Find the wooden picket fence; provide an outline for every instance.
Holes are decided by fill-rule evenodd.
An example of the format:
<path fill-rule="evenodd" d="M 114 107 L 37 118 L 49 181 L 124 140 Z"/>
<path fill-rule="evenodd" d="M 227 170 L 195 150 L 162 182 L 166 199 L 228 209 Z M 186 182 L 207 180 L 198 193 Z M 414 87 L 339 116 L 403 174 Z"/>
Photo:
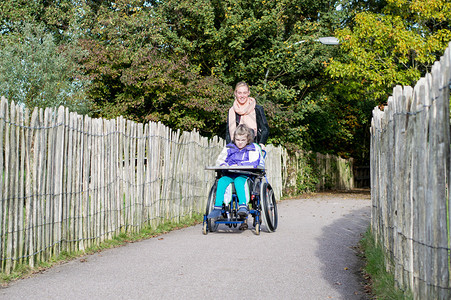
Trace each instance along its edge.
<path fill-rule="evenodd" d="M 386 253 L 386 268 L 394 273 L 398 288 L 411 291 L 415 299 L 451 299 L 450 270 L 450 201 L 449 179 L 450 175 L 450 117 L 449 113 L 451 65 L 451 43 L 439 61 L 435 62 L 430 73 L 418 81 L 414 88 L 397 86 L 393 89 L 393 96 L 388 99 L 388 105 L 381 111 L 378 107 L 374 108 L 371 131 L 371 156 L 372 232 Z"/>
<path fill-rule="evenodd" d="M 187 132 L 173 131 L 159 123 L 141 124 L 126 120 L 121 117 L 112 120 L 96 119 L 70 112 L 61 106 L 58 110 L 49 109 L 36 109 L 31 113 L 26 109 L 2 98 L 0 105 L 0 192 L 2 199 L 0 209 L 0 264 L 2 273 L 10 273 L 18 263 L 29 264 L 32 268 L 37 261 L 44 261 L 63 252 L 82 250 L 125 232 L 137 232 L 144 226 L 155 226 L 166 221 L 175 221 L 195 213 L 204 214 L 208 193 L 214 180 L 215 172 L 203 170 L 206 165 L 213 165 L 224 144 L 224 140 L 217 138 L 209 139 L 200 136 L 197 131 Z M 267 178 L 274 188 L 276 197 L 280 198 L 282 191 L 282 179 L 281 175 L 283 148 L 269 145 L 266 166 L 268 171 Z"/>
<path fill-rule="evenodd" d="M 355 179 L 353 172 L 353 158 L 346 159 L 330 154 L 323 154 L 316 152 L 308 152 L 300 150 L 293 153 L 282 155 L 284 168 L 282 169 L 283 187 L 283 194 L 287 196 L 294 196 L 306 191 L 343 190 L 351 190 L 355 187 L 354 183 Z"/>

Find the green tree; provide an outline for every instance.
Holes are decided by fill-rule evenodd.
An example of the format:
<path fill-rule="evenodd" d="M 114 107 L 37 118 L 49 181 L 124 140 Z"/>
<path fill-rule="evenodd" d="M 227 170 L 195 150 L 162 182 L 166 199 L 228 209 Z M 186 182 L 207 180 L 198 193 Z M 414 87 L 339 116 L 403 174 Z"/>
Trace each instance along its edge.
<path fill-rule="evenodd" d="M 185 56 L 166 51 L 169 46 L 161 33 L 168 25 L 161 21 L 147 1 L 116 1 L 114 2 L 105 2 L 96 9 L 94 21 L 89 26 L 89 34 L 81 43 L 90 54 L 83 60 L 83 67 L 91 82 L 89 94 L 95 104 L 95 115 L 110 118 L 121 115 L 137 121 L 160 121 L 175 129 L 190 130 L 197 128 L 202 134 L 213 136 L 225 118 L 220 114 L 224 109 L 223 102 L 227 95 L 231 95 L 232 91 L 215 78 L 199 75 L 189 64 Z"/>
<path fill-rule="evenodd" d="M 19 0 L 2 0 L 0 3 L 0 33 L 6 33 L 21 29 L 19 25 L 30 24 L 39 24 L 45 27 L 46 32 L 52 32 L 56 43 L 59 44 L 61 39 L 66 38 L 65 34 L 73 24 L 77 21 L 87 5 L 84 0 L 35 0 L 31 1 Z"/>
<path fill-rule="evenodd" d="M 341 122 L 348 120 L 355 120 L 354 127 L 346 126 L 353 137 L 349 149 L 349 154 L 357 158 L 360 163 L 367 163 L 369 158 L 369 130 L 372 109 L 376 106 L 385 104 L 395 85 L 414 85 L 419 78 L 429 71 L 433 62 L 439 58 L 451 39 L 450 22 L 450 2 L 439 0 L 428 1 L 424 0 L 405 1 L 401 0 L 388 0 L 386 1 L 376 1 L 376 6 L 365 7 L 363 1 L 356 1 L 354 8 L 356 13 L 348 27 L 337 30 L 335 34 L 341 42 L 340 55 L 331 58 L 327 64 L 327 71 L 331 76 L 334 83 L 333 94 L 333 99 L 342 99 L 337 102 L 340 114 L 350 113 L 346 117 L 340 116 Z"/>
<path fill-rule="evenodd" d="M 85 101 L 84 87 L 86 83 L 78 74 L 77 57 L 81 53 L 72 47 L 58 47 L 55 43 L 52 33 L 48 33 L 42 25 L 34 25 L 26 23 L 15 26 L 13 32 L 4 33 L 0 43 L 0 88 L 1 94 L 10 100 L 23 104 L 30 108 L 39 107 L 52 107 L 62 105 L 81 113 L 89 113 L 89 102 Z"/>
<path fill-rule="evenodd" d="M 212 76 L 231 86 L 244 79 L 251 85 L 251 92 L 265 108 L 269 120 L 271 132 L 270 138 L 272 142 L 284 144 L 289 147 L 310 146 L 315 139 L 309 128 L 317 125 L 308 122 L 321 122 L 315 116 L 326 113 L 322 104 L 327 97 L 328 79 L 324 73 L 324 62 L 328 61 L 336 49 L 313 42 L 316 38 L 330 35 L 340 21 L 334 16 L 335 8 L 334 2 L 326 1 L 291 0 L 261 1 L 242 0 L 188 1 L 188 0 L 152 1 L 166 26 L 162 32 L 168 44 L 167 51 L 188 57 L 190 65 L 203 76 Z M 234 100 L 230 96 L 228 106 Z"/>
<path fill-rule="evenodd" d="M 395 84 L 412 85 L 429 70 L 433 62 L 441 55 L 451 39 L 451 3 L 441 0 L 418 0 L 414 1 L 394 0 L 388 0 L 383 14 L 378 14 L 367 12 L 358 13 L 355 17 L 355 26 L 351 28 L 346 28 L 336 31 L 337 36 L 342 42 L 341 50 L 345 53 L 343 60 L 331 60 L 328 66 L 328 70 L 332 77 L 345 79 L 346 84 L 350 81 L 357 82 L 364 99 L 374 99 L 381 103 L 385 102 Z"/>

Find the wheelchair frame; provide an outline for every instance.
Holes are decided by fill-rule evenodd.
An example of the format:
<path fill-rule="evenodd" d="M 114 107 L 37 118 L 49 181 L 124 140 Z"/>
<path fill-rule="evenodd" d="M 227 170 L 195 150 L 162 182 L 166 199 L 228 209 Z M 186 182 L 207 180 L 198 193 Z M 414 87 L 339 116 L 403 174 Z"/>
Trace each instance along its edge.
<path fill-rule="evenodd" d="M 206 170 L 216 170 L 216 175 L 215 182 L 210 190 L 203 222 L 203 234 L 216 231 L 220 224 L 224 224 L 231 228 L 240 225 L 239 229 L 244 230 L 248 228 L 248 221 L 249 215 L 253 215 L 253 224 L 256 235 L 260 234 L 262 220 L 264 221 L 268 232 L 274 232 L 277 228 L 278 222 L 277 205 L 273 190 L 270 184 L 267 182 L 265 169 L 261 167 L 253 168 L 246 166 L 220 167 L 216 166 L 214 167 L 206 167 Z M 223 204 L 221 217 L 217 219 L 207 218 L 208 214 L 213 210 L 216 198 L 216 191 L 218 180 L 223 176 L 225 172 L 241 174 L 250 177 L 252 181 L 251 196 L 249 204 L 253 209 L 249 209 L 249 213 L 247 217 L 243 219 L 239 217 L 237 213 L 238 209 L 238 197 L 234 191 L 231 202 L 227 205 Z"/>

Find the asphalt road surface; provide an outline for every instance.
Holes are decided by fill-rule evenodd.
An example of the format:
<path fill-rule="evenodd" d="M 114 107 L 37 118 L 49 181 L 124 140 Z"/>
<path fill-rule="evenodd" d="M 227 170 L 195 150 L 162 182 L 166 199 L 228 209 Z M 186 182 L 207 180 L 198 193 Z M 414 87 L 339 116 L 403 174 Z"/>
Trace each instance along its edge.
<path fill-rule="evenodd" d="M 363 289 L 360 271 L 363 262 L 356 256 L 355 247 L 368 227 L 370 220 L 370 197 L 368 193 L 320 193 L 296 199 L 279 201 L 279 225 L 276 232 L 269 234 L 263 224 L 261 234 L 257 236 L 252 229 L 241 231 L 220 226 L 216 232 L 203 235 L 201 225 L 174 231 L 161 236 L 77 259 L 54 267 L 44 272 L 16 282 L 0 289 L 0 299 L 211 299 L 368 299 Z"/>

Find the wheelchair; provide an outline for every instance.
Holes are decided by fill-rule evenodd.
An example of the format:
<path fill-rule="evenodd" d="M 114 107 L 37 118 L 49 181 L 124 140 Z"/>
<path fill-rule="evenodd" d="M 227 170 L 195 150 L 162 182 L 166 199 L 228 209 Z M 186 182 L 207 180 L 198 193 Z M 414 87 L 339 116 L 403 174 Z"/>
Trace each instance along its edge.
<path fill-rule="evenodd" d="M 248 220 L 249 216 L 253 216 L 253 226 L 257 235 L 260 235 L 262 221 L 264 222 L 268 232 L 273 232 L 277 229 L 278 221 L 277 205 L 273 189 L 266 179 L 265 169 L 261 167 L 254 168 L 247 166 L 220 167 L 217 166 L 213 167 L 206 167 L 206 170 L 216 170 L 216 176 L 215 181 L 209 193 L 206 209 L 203 222 L 202 234 L 208 234 L 208 232 L 215 232 L 222 223 L 230 228 L 235 228 L 239 226 L 240 230 L 248 229 Z M 214 208 L 216 197 L 216 192 L 218 180 L 227 173 L 235 173 L 248 176 L 249 188 L 250 193 L 249 210 L 248 216 L 243 218 L 237 214 L 238 210 L 238 197 L 233 187 L 231 203 L 223 204 L 221 216 L 215 219 L 207 217 Z"/>

